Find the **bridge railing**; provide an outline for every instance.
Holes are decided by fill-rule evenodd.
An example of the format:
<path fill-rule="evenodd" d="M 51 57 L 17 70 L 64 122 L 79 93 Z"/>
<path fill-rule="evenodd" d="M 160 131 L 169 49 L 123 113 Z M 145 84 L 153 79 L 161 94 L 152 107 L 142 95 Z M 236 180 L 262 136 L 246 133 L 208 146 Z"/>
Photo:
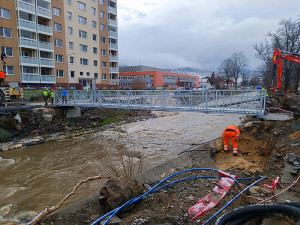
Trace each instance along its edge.
<path fill-rule="evenodd" d="M 92 90 L 88 92 L 84 90 L 73 90 L 67 97 L 63 98 L 59 91 L 55 93 L 54 104 L 58 106 L 68 106 L 91 107 L 130 109 L 152 110 L 165 111 L 191 111 L 207 113 L 232 114 L 254 115 L 263 116 L 265 109 L 265 101 L 266 90 L 210 90 L 204 89 L 202 90 Z"/>

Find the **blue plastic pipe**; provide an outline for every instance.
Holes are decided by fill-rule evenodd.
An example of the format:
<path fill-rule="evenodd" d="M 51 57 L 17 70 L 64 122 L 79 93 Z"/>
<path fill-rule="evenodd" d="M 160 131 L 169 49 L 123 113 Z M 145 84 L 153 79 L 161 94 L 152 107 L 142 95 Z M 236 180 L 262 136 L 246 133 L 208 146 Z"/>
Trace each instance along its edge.
<path fill-rule="evenodd" d="M 190 179 L 203 178 L 218 178 L 214 176 L 212 176 L 194 177 L 186 178 L 176 181 L 170 183 L 158 188 L 157 187 L 164 182 L 169 179 L 179 174 L 186 172 L 194 171 L 199 170 L 208 170 L 218 172 L 224 172 L 219 170 L 208 168 L 194 168 L 192 169 L 184 170 L 173 174 L 164 179 L 158 183 L 153 187 L 145 193 L 139 197 L 136 197 L 123 204 L 123 205 L 115 209 L 104 215 L 92 223 L 92 225 L 94 225 L 98 223 L 108 216 L 110 216 L 104 224 L 105 225 L 109 222 L 112 217 L 117 214 L 120 210 L 129 205 L 132 204 L 137 201 L 149 194 L 159 190 L 165 187 L 175 183 Z M 238 184 L 239 184 L 236 178 L 229 176 Z M 254 179 L 252 178 L 245 178 L 248 179 Z"/>

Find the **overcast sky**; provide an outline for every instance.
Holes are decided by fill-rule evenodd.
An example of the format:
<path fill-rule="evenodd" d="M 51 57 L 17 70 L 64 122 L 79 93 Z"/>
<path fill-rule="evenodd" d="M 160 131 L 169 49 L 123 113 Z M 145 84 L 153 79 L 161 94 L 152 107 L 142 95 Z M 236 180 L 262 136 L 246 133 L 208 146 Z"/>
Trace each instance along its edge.
<path fill-rule="evenodd" d="M 227 58 L 235 51 L 243 51 L 249 60 L 249 69 L 256 69 L 260 62 L 255 57 L 255 53 L 253 49 L 253 45 L 264 41 L 268 31 L 277 31 L 279 19 L 292 17 L 294 19 L 300 15 L 300 0 L 185 0 L 118 0 L 119 57 L 119 65 L 144 65 L 162 68 L 175 68 L 189 66 L 201 69 L 213 71 L 217 69 L 221 61 Z"/>

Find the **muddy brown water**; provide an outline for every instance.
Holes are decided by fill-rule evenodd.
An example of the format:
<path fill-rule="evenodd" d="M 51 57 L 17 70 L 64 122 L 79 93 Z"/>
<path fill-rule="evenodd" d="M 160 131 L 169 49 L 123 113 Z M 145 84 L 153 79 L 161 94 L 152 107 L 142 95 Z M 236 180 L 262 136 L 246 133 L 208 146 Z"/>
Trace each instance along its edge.
<path fill-rule="evenodd" d="M 192 144 L 197 144 L 211 140 L 221 136 L 223 129 L 228 125 L 238 125 L 243 117 L 230 115 L 208 115 L 197 113 L 184 113 L 154 112 L 159 116 L 158 118 L 127 124 L 101 132 L 66 140 L 58 141 L 0 153 L 0 224 L 8 222 L 20 222 L 25 218 L 31 218 L 46 207 L 50 207 L 58 203 L 81 180 L 94 175 L 108 175 L 108 171 L 102 160 L 104 156 L 110 156 L 118 146 L 122 145 L 126 148 L 137 153 L 137 160 L 143 154 L 143 170 L 151 168 L 175 157 L 184 150 L 190 148 Z M 105 180 L 91 181 L 79 188 L 75 195 L 71 197 L 66 205 L 76 202 L 97 193 Z M 110 160 L 118 166 L 118 160 Z"/>

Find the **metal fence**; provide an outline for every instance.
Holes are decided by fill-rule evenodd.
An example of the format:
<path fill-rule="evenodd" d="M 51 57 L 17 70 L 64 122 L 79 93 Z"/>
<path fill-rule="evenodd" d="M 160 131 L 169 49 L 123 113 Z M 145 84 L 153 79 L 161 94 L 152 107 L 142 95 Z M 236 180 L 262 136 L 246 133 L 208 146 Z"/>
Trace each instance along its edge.
<path fill-rule="evenodd" d="M 266 97 L 266 90 L 210 90 L 204 89 L 202 90 L 92 90 L 88 92 L 84 90 L 75 90 L 71 92 L 65 97 L 62 96 L 62 92 L 55 92 L 54 99 L 54 105 L 59 106 L 97 107 L 102 108 L 134 109 L 145 110 L 172 111 L 183 111 L 209 113 L 226 114 L 256 115 L 262 117 L 264 116 Z"/>

